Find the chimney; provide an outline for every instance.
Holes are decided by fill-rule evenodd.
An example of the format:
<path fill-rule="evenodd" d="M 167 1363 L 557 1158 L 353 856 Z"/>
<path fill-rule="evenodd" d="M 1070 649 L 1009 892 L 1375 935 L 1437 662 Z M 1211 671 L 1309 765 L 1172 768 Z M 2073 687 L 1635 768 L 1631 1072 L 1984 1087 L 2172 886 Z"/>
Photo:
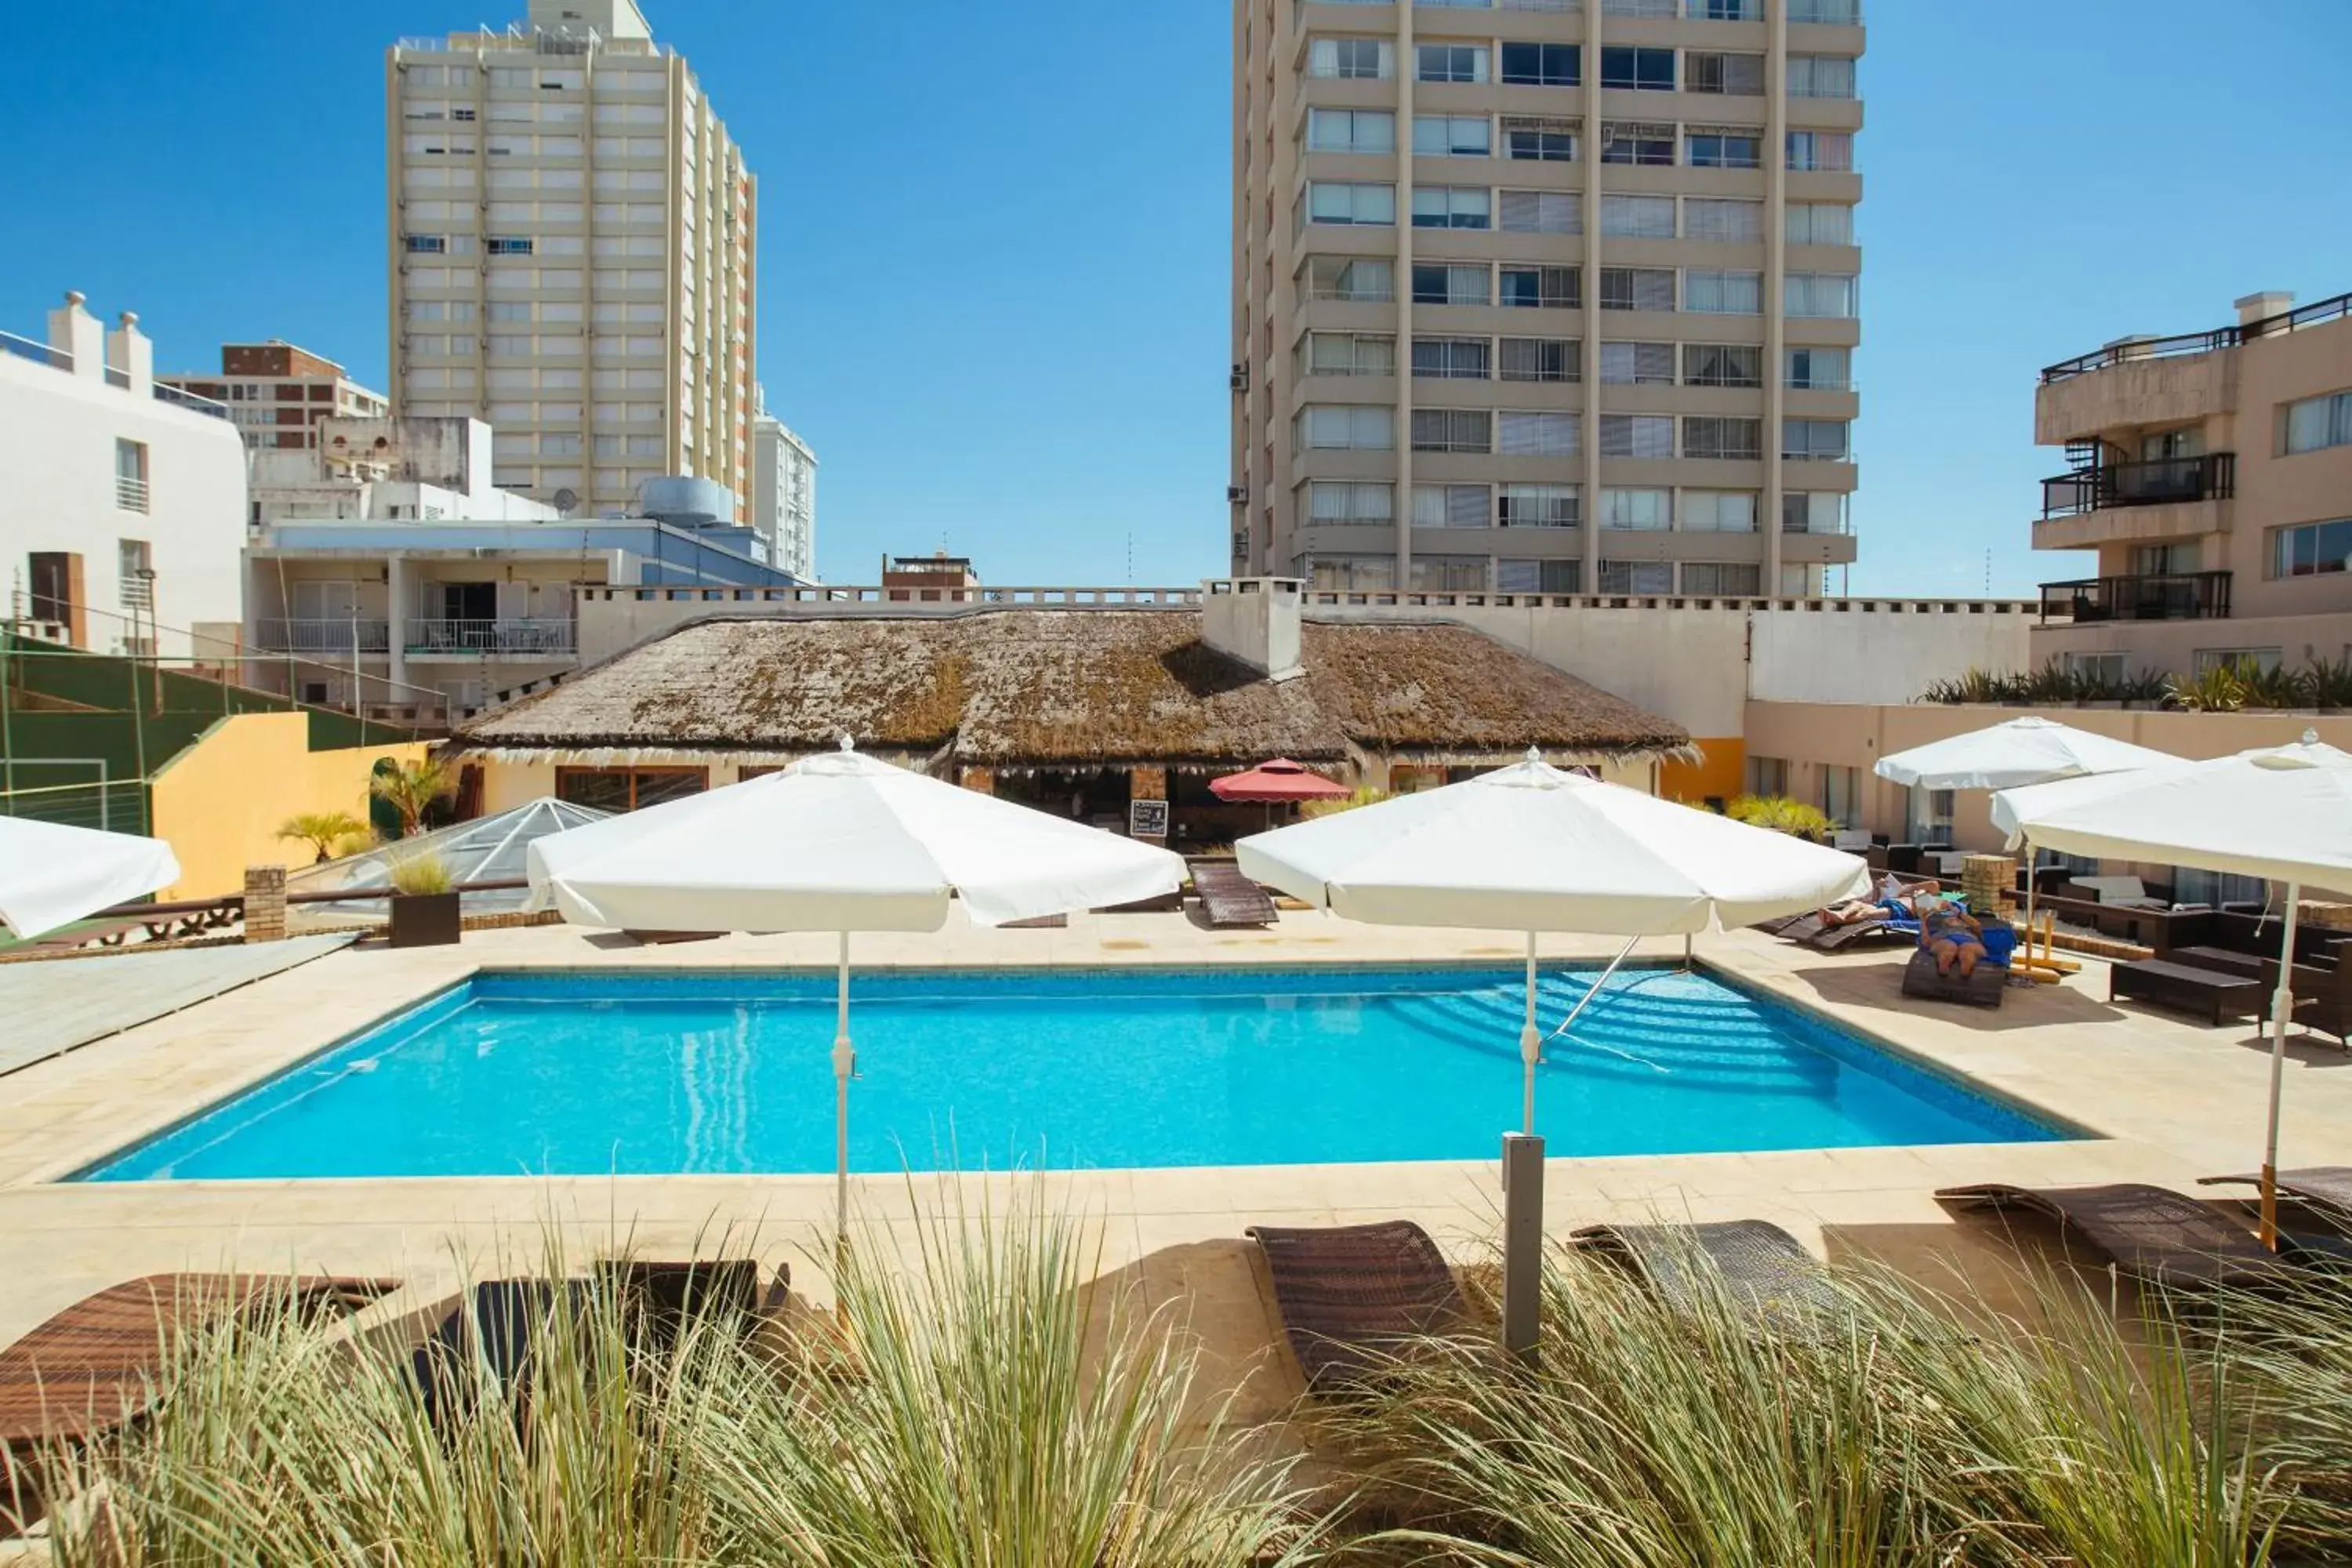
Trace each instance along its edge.
<path fill-rule="evenodd" d="M 1203 640 L 1209 647 L 1280 682 L 1301 675 L 1301 579 L 1262 577 L 1204 581 L 1202 604 Z"/>
<path fill-rule="evenodd" d="M 105 359 L 110 368 L 122 374 L 128 389 L 136 396 L 152 396 L 152 342 L 138 330 L 136 313 L 123 310 L 120 317 L 120 327 L 106 333 Z"/>
<path fill-rule="evenodd" d="M 50 310 L 47 319 L 48 343 L 52 350 L 69 357 L 69 368 L 75 374 L 103 380 L 105 332 L 101 323 L 83 308 L 86 296 L 78 290 L 68 290 L 64 307 Z"/>
<path fill-rule="evenodd" d="M 2293 308 L 2295 296 L 2291 290 L 2263 290 L 2242 297 L 2234 301 L 2238 315 L 2238 322 L 2242 327 L 2270 317 L 2285 313 Z"/>

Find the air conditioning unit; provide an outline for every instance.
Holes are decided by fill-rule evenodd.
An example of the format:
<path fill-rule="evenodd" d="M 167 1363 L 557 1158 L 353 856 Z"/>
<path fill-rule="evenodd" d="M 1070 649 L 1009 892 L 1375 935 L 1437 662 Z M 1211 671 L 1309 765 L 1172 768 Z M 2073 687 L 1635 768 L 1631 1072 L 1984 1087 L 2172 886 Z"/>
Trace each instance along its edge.
<path fill-rule="evenodd" d="M 1246 485 L 1230 485 L 1227 489 L 1226 497 L 1229 503 L 1238 505 L 1246 504 L 1248 498 L 1248 490 Z"/>
<path fill-rule="evenodd" d="M 1229 386 L 1233 392 L 1244 392 L 1248 390 L 1249 383 L 1248 365 L 1244 363 L 1236 363 L 1231 366 L 1229 375 Z"/>

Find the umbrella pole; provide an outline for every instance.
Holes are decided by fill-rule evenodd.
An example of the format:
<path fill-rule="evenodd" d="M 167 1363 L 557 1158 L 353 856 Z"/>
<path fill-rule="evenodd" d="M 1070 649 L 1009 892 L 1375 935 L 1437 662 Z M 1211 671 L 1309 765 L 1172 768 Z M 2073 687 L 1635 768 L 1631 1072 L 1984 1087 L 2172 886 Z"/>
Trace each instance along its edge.
<path fill-rule="evenodd" d="M 2265 1152 L 2261 1169 L 2261 1240 L 2274 1252 L 2278 1247 L 2276 1171 L 2285 1031 L 2294 1006 L 2292 973 L 2299 909 L 2299 883 L 2288 882 L 2279 984 L 2273 1001 L 2273 1041 Z"/>
<path fill-rule="evenodd" d="M 1531 930 L 1527 936 L 1525 1012 L 1520 1044 L 1524 1078 L 1523 1110 L 1523 1133 L 1532 1136 L 1534 1132 L 1536 1071 L 1540 1054 L 1540 1039 L 1537 1026 L 1537 935 Z"/>
<path fill-rule="evenodd" d="M 846 1226 L 848 1194 L 848 1087 L 856 1067 L 856 1056 L 849 1032 L 849 934 L 845 930 L 839 934 L 837 978 L 837 1021 L 832 1058 L 836 1084 L 836 1262 L 845 1258 L 847 1244 Z"/>

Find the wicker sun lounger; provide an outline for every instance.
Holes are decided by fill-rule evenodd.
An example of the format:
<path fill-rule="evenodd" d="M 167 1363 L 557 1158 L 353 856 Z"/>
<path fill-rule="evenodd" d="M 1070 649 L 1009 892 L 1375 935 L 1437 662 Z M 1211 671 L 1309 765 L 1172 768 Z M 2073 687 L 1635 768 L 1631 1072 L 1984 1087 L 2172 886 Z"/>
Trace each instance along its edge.
<path fill-rule="evenodd" d="M 1680 1309 L 1698 1307 L 1711 1285 L 1696 1271 L 1710 1268 L 1719 1274 L 1723 1287 L 1769 1314 L 1834 1310 L 1842 1300 L 1824 1267 L 1785 1229 L 1769 1222 L 1753 1219 L 1683 1225 L 1594 1225 L 1571 1233 L 1571 1246 L 1614 1258 L 1640 1276 L 1662 1298 Z"/>
<path fill-rule="evenodd" d="M 2278 1192 L 2339 1225 L 2352 1224 L 2352 1166 L 2312 1166 L 2277 1172 L 2276 1182 Z M 2259 1186 L 2261 1178 L 2257 1173 L 2201 1178 L 2200 1184 L 2244 1184 Z"/>
<path fill-rule="evenodd" d="M 1246 1231 L 1265 1255 L 1285 1329 L 1312 1392 L 1325 1392 L 1363 1379 L 1392 1347 L 1419 1336 L 1445 1331 L 1457 1324 L 1466 1311 L 1460 1287 L 1426 1230 L 1411 1221 L 1397 1221 L 1351 1226 L 1303 1228 L 1253 1226 Z"/>
<path fill-rule="evenodd" d="M 2104 1252 L 2121 1273 L 2137 1279 L 2172 1285 L 2263 1285 L 2299 1271 L 2294 1264 L 2267 1250 L 2251 1231 L 2185 1194 L 2149 1184 L 2128 1183 L 2074 1187 L 2030 1188 L 1999 1183 L 1940 1189 L 1936 1197 L 1962 1209 L 2025 1207 L 2055 1220 L 2063 1230 Z"/>
<path fill-rule="evenodd" d="M 1279 916 L 1272 899 L 1259 884 L 1244 875 L 1235 861 L 1214 858 L 1192 858 L 1187 862 L 1192 884 L 1213 928 L 1264 927 L 1274 923 Z"/>

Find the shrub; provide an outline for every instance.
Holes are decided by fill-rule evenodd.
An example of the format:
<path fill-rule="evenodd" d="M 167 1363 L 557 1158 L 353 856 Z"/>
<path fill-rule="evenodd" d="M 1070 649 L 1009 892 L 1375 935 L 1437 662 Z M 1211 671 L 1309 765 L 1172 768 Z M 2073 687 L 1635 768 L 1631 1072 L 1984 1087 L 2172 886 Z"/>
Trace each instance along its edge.
<path fill-rule="evenodd" d="M 275 836 L 280 839 L 297 839 L 310 844 L 315 851 L 317 863 L 332 858 L 341 844 L 367 832 L 367 826 L 350 812 L 337 811 L 298 814 L 283 821 Z"/>
<path fill-rule="evenodd" d="M 456 887 L 453 871 L 447 861 L 436 852 L 428 849 L 393 853 L 389 860 L 386 876 L 395 893 L 404 896 L 422 896 L 446 893 Z"/>
<path fill-rule="evenodd" d="M 1821 809 L 1786 796 L 1760 796 L 1744 794 L 1733 797 L 1725 807 L 1726 815 L 1737 821 L 1815 841 L 1826 841 L 1836 826 Z"/>
<path fill-rule="evenodd" d="M 2238 711 L 2245 706 L 2245 690 L 2233 666 L 2226 663 L 2217 663 L 2191 679 L 2174 677 L 2168 679 L 2167 695 L 2169 705 L 2184 710 L 2211 712 Z"/>
<path fill-rule="evenodd" d="M 457 784 L 453 771 L 439 760 L 428 759 L 408 763 L 393 763 L 371 780 L 371 792 L 393 807 L 400 815 L 403 837 L 413 837 L 418 832 L 425 814 L 436 802 L 454 793 Z"/>
<path fill-rule="evenodd" d="M 1302 819 L 1318 818 L 1335 815 L 1389 799 L 1391 792 L 1374 786 L 1365 785 L 1357 787 L 1348 797 L 1312 800 L 1300 803 L 1298 809 Z"/>

